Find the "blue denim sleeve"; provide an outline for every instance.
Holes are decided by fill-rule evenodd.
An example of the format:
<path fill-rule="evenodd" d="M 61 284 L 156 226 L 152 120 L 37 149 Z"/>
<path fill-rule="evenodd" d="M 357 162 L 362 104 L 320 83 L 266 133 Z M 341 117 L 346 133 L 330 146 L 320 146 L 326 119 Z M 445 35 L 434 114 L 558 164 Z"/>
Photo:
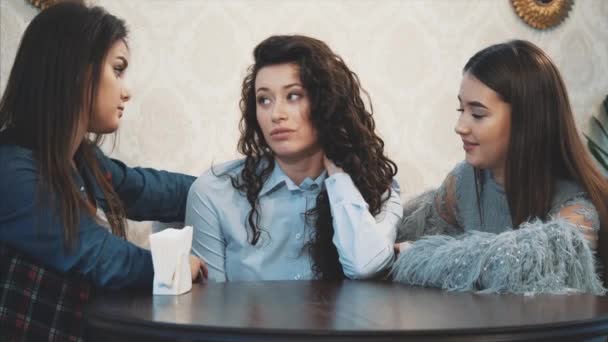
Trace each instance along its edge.
<path fill-rule="evenodd" d="M 67 250 L 64 243 L 64 226 L 55 203 L 38 199 L 54 199 L 54 194 L 38 192 L 38 176 L 35 161 L 30 152 L 8 150 L 0 147 L 0 212 L 0 240 L 28 255 L 36 261 L 63 273 L 74 273 L 82 275 L 98 287 L 111 288 L 138 287 L 151 287 L 153 279 L 153 266 L 150 252 L 111 234 L 106 228 L 98 224 L 92 216 L 85 212 L 80 213 L 78 244 Z"/>
<path fill-rule="evenodd" d="M 115 190 L 123 202 L 128 218 L 136 221 L 153 220 L 164 222 L 183 221 L 185 216 L 186 204 L 189 189 L 196 178 L 188 175 L 140 167 L 130 168 L 120 161 L 106 157 L 98 150 L 98 158 L 102 166 L 110 177 Z M 105 202 L 102 198 L 98 201 L 103 208 Z"/>

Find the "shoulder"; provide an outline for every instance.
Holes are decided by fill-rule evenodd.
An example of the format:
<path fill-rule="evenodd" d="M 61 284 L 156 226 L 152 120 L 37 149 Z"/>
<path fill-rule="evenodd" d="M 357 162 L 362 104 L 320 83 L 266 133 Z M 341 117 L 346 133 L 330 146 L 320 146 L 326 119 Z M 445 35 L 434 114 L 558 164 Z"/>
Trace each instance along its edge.
<path fill-rule="evenodd" d="M 390 189 L 391 191 L 397 193 L 395 194 L 400 195 L 402 192 L 401 186 L 396 177 L 394 177 L 391 182 Z"/>
<path fill-rule="evenodd" d="M 586 200 L 588 197 L 586 192 L 584 188 L 579 184 L 572 180 L 563 179 L 559 179 L 556 184 L 555 188 L 555 192 L 553 196 L 552 202 L 552 206 L 554 209 L 562 207 L 573 201 L 580 200 Z"/>
<path fill-rule="evenodd" d="M 224 193 L 227 191 L 233 191 L 235 190 L 232 185 L 232 178 L 238 178 L 244 165 L 244 159 L 238 159 L 211 166 L 211 167 L 200 175 L 192 185 L 190 189 L 191 193 L 205 194 L 216 193 Z"/>
<path fill-rule="evenodd" d="M 465 161 L 460 161 L 462 162 L 457 163 L 454 167 L 450 172 L 448 176 L 456 177 L 457 181 L 465 178 L 468 177 L 474 176 L 474 169 L 470 164 Z"/>
<path fill-rule="evenodd" d="M 35 158 L 32 150 L 16 145 L 4 144 L 0 144 L 0 161 L 3 163 L 0 163 L 0 167 L 6 167 L 8 163 L 14 163 L 16 162 L 22 164 L 24 163 L 29 164 L 35 164 Z"/>
<path fill-rule="evenodd" d="M 10 216 L 14 216 L 16 212 L 25 210 L 31 206 L 37 194 L 39 176 L 36 161 L 31 150 L 12 145 L 0 145 L 0 222 L 7 213 Z"/>
<path fill-rule="evenodd" d="M 91 142 L 89 146 L 92 151 L 99 164 L 99 166 L 103 172 L 108 172 L 113 174 L 122 171 L 126 168 L 126 165 L 119 160 L 110 157 L 97 145 Z"/>
<path fill-rule="evenodd" d="M 0 182 L 3 186 L 8 186 L 11 184 L 15 184 L 17 180 L 21 178 L 21 176 L 28 176 L 37 175 L 37 163 L 33 153 L 31 150 L 15 145 L 0 145 Z"/>
<path fill-rule="evenodd" d="M 474 168 L 469 164 L 465 161 L 461 161 L 453 167 L 453 169 L 448 173 L 443 182 L 438 192 L 446 192 L 452 195 L 456 195 L 465 183 L 464 188 L 468 188 L 467 185 L 472 182 L 474 182 Z"/>
<path fill-rule="evenodd" d="M 579 184 L 571 180 L 562 180 L 557 181 L 555 193 L 553 197 L 552 204 L 551 214 L 571 215 L 575 213 L 583 215 L 591 221 L 599 221 L 597 210 L 594 204 L 593 204 L 584 188 Z M 599 227 L 599 223 L 595 224 Z"/>

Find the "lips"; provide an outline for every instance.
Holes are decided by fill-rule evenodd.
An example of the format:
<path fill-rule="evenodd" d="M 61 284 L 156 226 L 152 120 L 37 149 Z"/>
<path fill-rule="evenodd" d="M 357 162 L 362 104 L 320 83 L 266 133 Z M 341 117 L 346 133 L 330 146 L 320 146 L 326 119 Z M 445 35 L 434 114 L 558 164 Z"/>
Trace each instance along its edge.
<path fill-rule="evenodd" d="M 469 141 L 463 140 L 463 149 L 468 152 L 469 151 L 473 150 L 476 147 L 480 145 L 478 143 L 474 143 Z"/>
<path fill-rule="evenodd" d="M 294 130 L 286 128 L 276 128 L 272 130 L 271 129 L 270 136 L 274 139 L 279 140 L 286 139 L 288 138 L 290 134 L 294 132 Z"/>

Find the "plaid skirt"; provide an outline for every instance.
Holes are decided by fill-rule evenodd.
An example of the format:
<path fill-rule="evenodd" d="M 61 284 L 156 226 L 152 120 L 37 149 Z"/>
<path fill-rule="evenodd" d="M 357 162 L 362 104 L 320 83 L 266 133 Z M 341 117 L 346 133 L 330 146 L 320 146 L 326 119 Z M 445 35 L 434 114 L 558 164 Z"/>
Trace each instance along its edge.
<path fill-rule="evenodd" d="M 80 277 L 65 275 L 34 262 L 26 256 L 0 242 L 0 341 L 82 341 L 84 334 L 84 319 L 83 312 L 91 294 L 92 288 L 89 282 Z"/>

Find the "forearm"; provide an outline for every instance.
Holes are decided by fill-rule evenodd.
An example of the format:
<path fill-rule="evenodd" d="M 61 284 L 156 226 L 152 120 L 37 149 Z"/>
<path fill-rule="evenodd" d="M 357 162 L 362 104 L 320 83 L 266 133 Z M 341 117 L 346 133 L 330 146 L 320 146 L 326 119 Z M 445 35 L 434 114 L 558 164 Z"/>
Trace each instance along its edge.
<path fill-rule="evenodd" d="M 138 167 L 132 168 L 117 160 L 108 158 L 99 151 L 98 156 L 100 163 L 109 175 L 113 186 L 124 206 L 128 218 L 136 221 L 151 220 L 166 222 L 183 221 L 185 212 L 188 192 L 190 187 L 194 181 L 195 177 L 178 173 Z"/>
<path fill-rule="evenodd" d="M 496 293 L 506 292 L 513 293 L 562 293 L 574 290 L 600 294 L 605 292 L 595 270 L 594 256 L 582 234 L 575 229 L 566 220 L 554 220 L 546 223 L 536 222 L 523 225 L 519 229 L 497 234 L 478 232 L 473 232 L 454 237 L 443 235 L 428 236 L 416 242 L 400 255 L 393 267 L 392 274 L 395 281 L 413 285 L 430 286 L 453 290 L 467 291 L 472 290 Z"/>
<path fill-rule="evenodd" d="M 77 241 L 73 247 L 65 247 L 63 225 L 57 220 L 44 219 L 45 215 L 34 215 L 20 222 L 20 229 L 2 236 L 2 240 L 34 260 L 61 273 L 68 274 L 74 273 L 82 275 L 97 287 L 108 288 L 141 287 L 148 287 L 152 286 L 153 268 L 150 252 L 113 235 L 89 217 L 82 217 L 78 228 L 79 232 Z M 38 220 L 42 220 L 38 226 Z"/>
<path fill-rule="evenodd" d="M 84 255 L 91 254 L 87 259 L 91 259 L 77 266 L 84 276 L 92 281 L 96 287 L 116 289 L 131 287 L 139 287 L 148 288 L 152 286 L 154 271 L 151 254 L 148 250 L 138 247 L 129 242 L 112 235 L 108 233 L 105 240 L 98 246 L 84 246 L 81 251 Z M 99 255 L 95 258 L 92 254 L 94 253 Z"/>
<path fill-rule="evenodd" d="M 344 173 L 337 173 L 326 180 L 326 187 L 330 202 L 334 231 L 333 242 L 337 249 L 345 275 L 350 278 L 370 278 L 389 267 L 394 259 L 393 245 L 395 240 L 396 226 L 400 219 L 401 213 L 401 204 L 397 190 L 393 189 L 392 193 L 378 219 L 374 218 L 369 211 L 366 203 L 348 175 Z"/>
<path fill-rule="evenodd" d="M 125 209 L 129 218 L 135 220 L 155 220 L 164 222 L 183 221 L 185 216 L 187 197 L 188 191 L 195 178 L 191 176 L 175 173 L 150 169 L 137 168 L 130 171 L 133 173 L 138 173 L 138 180 L 131 184 L 141 189 L 136 196 L 125 196 L 121 191 L 121 199 L 124 197 Z"/>

